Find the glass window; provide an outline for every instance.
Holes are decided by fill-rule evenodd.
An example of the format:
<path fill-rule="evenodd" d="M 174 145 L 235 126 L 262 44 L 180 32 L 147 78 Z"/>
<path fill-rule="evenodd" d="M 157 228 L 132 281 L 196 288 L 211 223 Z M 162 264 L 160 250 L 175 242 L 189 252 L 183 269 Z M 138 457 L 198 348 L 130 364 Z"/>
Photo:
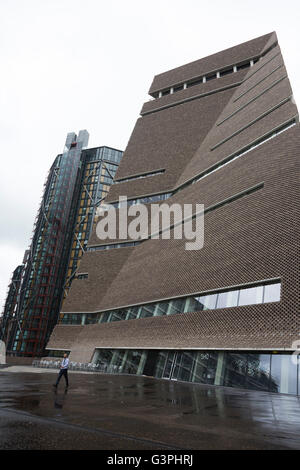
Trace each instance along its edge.
<path fill-rule="evenodd" d="M 225 374 L 224 381 L 224 385 L 232 387 L 245 387 L 246 374 L 247 368 L 247 354 L 227 353 L 226 356 Z"/>
<path fill-rule="evenodd" d="M 184 311 L 185 303 L 185 299 L 180 299 L 178 300 L 173 300 L 171 305 L 170 314 L 174 314 L 183 313 Z"/>
<path fill-rule="evenodd" d="M 221 71 L 220 74 L 221 77 L 229 74 L 233 72 L 233 68 L 232 67 L 226 70 Z"/>
<path fill-rule="evenodd" d="M 138 306 L 134 306 L 136 307 L 132 307 L 128 309 L 127 308 L 127 312 L 128 314 L 126 319 L 128 320 L 132 319 L 136 319 L 138 316 L 139 311 L 140 307 Z"/>
<path fill-rule="evenodd" d="M 240 65 L 238 65 L 237 68 L 238 71 L 246 68 L 250 67 L 250 62 Z"/>
<path fill-rule="evenodd" d="M 291 359 L 291 355 L 287 354 L 273 354 L 271 357 L 271 391 L 276 392 L 282 393 L 297 394 L 297 364 L 294 364 Z"/>
<path fill-rule="evenodd" d="M 270 370 L 271 358 L 270 354 L 256 354 L 252 353 L 248 355 L 247 376 L 247 388 L 264 390 L 268 391 L 270 387 Z"/>
<path fill-rule="evenodd" d="M 116 310 L 111 313 L 110 322 L 116 321 L 120 321 L 124 319 L 125 317 L 125 311 L 122 309 L 118 309 L 120 310 Z"/>
<path fill-rule="evenodd" d="M 269 302 L 273 302 L 280 301 L 280 297 L 281 285 L 280 283 L 276 283 L 276 284 L 265 285 L 264 288 L 264 303 Z"/>
<path fill-rule="evenodd" d="M 214 309 L 216 308 L 217 294 L 210 294 L 212 295 L 201 296 L 198 298 L 197 299 L 202 305 L 202 309 L 200 310 Z"/>
<path fill-rule="evenodd" d="M 151 304 L 149 305 L 145 305 L 141 307 L 141 311 L 139 317 L 140 318 L 150 317 L 153 316 L 155 308 L 155 304 Z"/>
<path fill-rule="evenodd" d="M 194 358 L 195 354 L 194 352 L 178 352 L 177 355 L 176 359 L 174 362 L 174 367 L 172 376 L 173 380 L 175 377 L 177 380 L 190 381 L 192 371 L 194 362 Z"/>
<path fill-rule="evenodd" d="M 213 75 L 210 75 L 206 77 L 206 81 L 208 81 L 216 78 L 216 74 L 211 74 Z"/>
<path fill-rule="evenodd" d="M 99 320 L 100 323 L 104 323 L 108 322 L 110 317 L 111 313 L 110 311 L 105 311 L 107 312 L 103 312 L 102 315 Z"/>
<path fill-rule="evenodd" d="M 163 374 L 165 367 L 168 354 L 168 352 L 164 351 L 160 351 L 158 355 L 158 358 L 155 367 L 154 377 L 161 378 Z"/>
<path fill-rule="evenodd" d="M 157 316 L 161 316 L 166 315 L 168 310 L 169 304 L 168 300 L 167 302 L 161 302 L 157 304 L 156 314 Z"/>
<path fill-rule="evenodd" d="M 240 290 L 239 301 L 239 306 L 255 304 L 262 303 L 263 286 L 259 286 L 255 287 L 246 289 L 242 289 Z"/>
<path fill-rule="evenodd" d="M 174 92 L 175 92 L 179 91 L 183 89 L 183 85 L 179 85 L 179 86 L 174 87 Z"/>
<path fill-rule="evenodd" d="M 233 291 L 224 292 L 219 294 L 218 293 L 217 308 L 219 308 L 233 307 L 237 306 L 238 300 L 238 295 L 239 291 L 238 290 Z"/>
<path fill-rule="evenodd" d="M 187 299 L 185 306 L 185 312 L 194 312 L 203 310 L 203 305 L 200 301 L 200 297 L 191 297 Z"/>

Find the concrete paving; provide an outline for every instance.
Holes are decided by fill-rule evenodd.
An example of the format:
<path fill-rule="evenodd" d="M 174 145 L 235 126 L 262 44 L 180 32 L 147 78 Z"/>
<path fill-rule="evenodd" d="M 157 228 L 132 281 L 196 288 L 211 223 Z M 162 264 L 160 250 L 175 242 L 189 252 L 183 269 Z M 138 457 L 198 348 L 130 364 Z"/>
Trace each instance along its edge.
<path fill-rule="evenodd" d="M 249 449 L 300 449 L 300 402 L 298 397 L 261 392 L 160 380 L 147 377 L 109 375 L 69 372 L 70 387 L 66 392 L 63 377 L 57 391 L 52 387 L 58 371 L 20 366 L 0 368 L 0 449 L 70 450 L 74 449 L 141 450 Z"/>

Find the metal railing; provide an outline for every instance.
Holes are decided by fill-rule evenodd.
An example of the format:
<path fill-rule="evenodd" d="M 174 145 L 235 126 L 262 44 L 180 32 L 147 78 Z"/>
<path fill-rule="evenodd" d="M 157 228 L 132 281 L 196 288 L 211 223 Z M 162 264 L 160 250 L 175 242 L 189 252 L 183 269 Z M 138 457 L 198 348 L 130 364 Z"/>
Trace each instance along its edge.
<path fill-rule="evenodd" d="M 93 372 L 113 374 L 121 374 L 122 366 L 108 366 L 107 364 L 99 363 L 87 363 L 73 362 L 69 361 L 69 370 L 89 372 Z M 32 366 L 35 367 L 51 369 L 60 369 L 61 360 L 35 360 L 32 362 Z"/>

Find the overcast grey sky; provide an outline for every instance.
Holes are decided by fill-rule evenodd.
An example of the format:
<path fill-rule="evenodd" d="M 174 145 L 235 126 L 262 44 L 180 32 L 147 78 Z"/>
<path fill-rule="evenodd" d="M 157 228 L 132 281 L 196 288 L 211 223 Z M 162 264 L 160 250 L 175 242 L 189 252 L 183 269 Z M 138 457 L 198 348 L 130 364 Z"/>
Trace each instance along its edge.
<path fill-rule="evenodd" d="M 0 185 L 1 222 L 0 241 L 0 308 L 4 303 L 8 284 L 13 269 L 22 262 L 24 250 L 28 247 L 47 172 L 56 155 L 62 151 L 67 132 L 87 129 L 90 134 L 89 147 L 105 145 L 124 150 L 143 103 L 148 100 L 147 93 L 154 75 L 273 31 L 277 32 L 297 104 L 300 104 L 300 63 L 299 48 L 300 2 L 295 0 L 210 0 L 150 0 L 0 0 L 0 46 L 1 54 L 0 95 L 1 178 Z"/>

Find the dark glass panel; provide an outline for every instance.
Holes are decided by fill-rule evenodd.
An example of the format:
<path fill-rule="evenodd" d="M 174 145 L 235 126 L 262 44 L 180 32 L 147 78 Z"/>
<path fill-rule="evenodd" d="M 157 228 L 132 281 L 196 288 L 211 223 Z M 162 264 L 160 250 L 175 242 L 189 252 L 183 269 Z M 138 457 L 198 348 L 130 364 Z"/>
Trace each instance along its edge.
<path fill-rule="evenodd" d="M 172 301 L 169 314 L 175 314 L 182 313 L 184 312 L 185 302 L 186 302 L 185 299 L 177 299 L 179 300 L 174 300 Z"/>
<path fill-rule="evenodd" d="M 216 79 L 216 74 L 211 74 L 213 75 L 210 75 L 206 77 L 206 81 L 209 81 L 213 79 Z"/>
<path fill-rule="evenodd" d="M 164 301 L 166 302 L 161 302 L 157 304 L 157 309 L 156 314 L 157 316 L 161 316 L 166 315 L 169 307 L 169 301 Z"/>
<path fill-rule="evenodd" d="M 229 68 L 231 69 L 224 70 L 220 72 L 220 76 L 222 77 L 227 75 L 233 73 L 233 68 Z"/>
<path fill-rule="evenodd" d="M 270 387 L 270 373 L 271 359 L 270 354 L 248 354 L 247 376 L 246 387 L 250 389 L 263 390 L 268 391 Z"/>
<path fill-rule="evenodd" d="M 155 308 L 155 304 L 151 304 L 149 305 L 145 305 L 141 307 L 141 311 L 139 317 L 140 318 L 150 317 L 153 316 Z"/>
<path fill-rule="evenodd" d="M 240 65 L 237 66 L 237 71 L 245 69 L 250 67 L 250 62 L 247 62 L 247 63 Z"/>
<path fill-rule="evenodd" d="M 119 309 L 111 312 L 111 316 L 109 321 L 111 322 L 116 321 L 120 321 L 124 319 L 125 319 L 126 313 L 123 309 Z"/>
<path fill-rule="evenodd" d="M 226 356 L 225 374 L 224 383 L 225 386 L 238 387 L 245 387 L 245 383 L 247 367 L 247 354 L 228 353 Z"/>
<path fill-rule="evenodd" d="M 163 378 L 171 378 L 171 376 L 174 364 L 175 356 L 176 353 L 174 352 L 169 352 L 166 360 L 164 369 L 162 375 Z"/>
<path fill-rule="evenodd" d="M 136 307 L 132 307 L 128 309 L 128 315 L 127 319 L 129 320 L 131 319 L 135 319 L 137 318 L 140 307 L 141 306 L 134 306 Z"/>
<path fill-rule="evenodd" d="M 177 378 L 175 379 L 186 381 L 190 381 L 191 379 L 191 375 L 193 370 L 194 356 L 193 358 L 194 354 L 193 352 L 178 352 L 177 355 L 175 366 L 173 372 L 172 378 Z"/>
<path fill-rule="evenodd" d="M 138 372 L 138 368 L 142 357 L 143 351 L 131 350 L 129 350 L 127 354 L 126 361 L 122 371 L 124 373 L 132 374 L 136 374 Z"/>

